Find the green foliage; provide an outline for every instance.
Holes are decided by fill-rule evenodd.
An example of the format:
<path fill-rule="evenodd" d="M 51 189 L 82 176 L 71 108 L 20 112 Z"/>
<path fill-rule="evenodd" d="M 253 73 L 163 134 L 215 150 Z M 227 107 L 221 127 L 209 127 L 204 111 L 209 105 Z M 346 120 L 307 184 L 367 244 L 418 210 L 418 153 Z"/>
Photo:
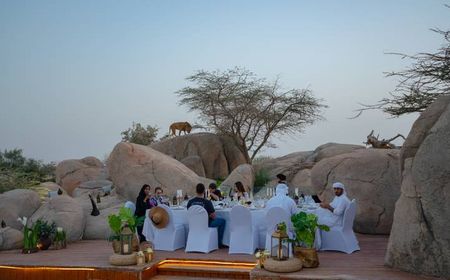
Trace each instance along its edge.
<path fill-rule="evenodd" d="M 60 232 L 58 231 L 57 230 L 54 238 L 54 241 L 62 241 L 66 240 L 66 234 L 64 230 Z"/>
<path fill-rule="evenodd" d="M 110 214 L 108 217 L 108 223 L 110 227 L 113 232 L 113 236 L 110 237 L 110 239 L 116 239 L 119 237 L 122 227 L 122 225 L 127 224 L 132 232 L 136 232 L 136 227 L 139 226 L 143 225 L 145 217 L 140 217 L 134 216 L 131 210 L 131 209 L 125 207 L 121 207 L 118 214 Z"/>
<path fill-rule="evenodd" d="M 54 222 L 50 224 L 46 221 L 39 219 L 34 223 L 33 229 L 36 230 L 37 236 L 40 237 L 48 237 L 53 236 L 56 232 L 56 226 L 55 222 Z"/>
<path fill-rule="evenodd" d="M 315 233 L 317 228 L 322 230 L 329 231 L 329 227 L 325 225 L 318 225 L 318 218 L 315 214 L 300 212 L 291 216 L 291 220 L 293 224 L 296 236 L 294 240 L 296 244 L 304 246 L 308 248 L 312 248 L 314 244 L 315 238 Z"/>
<path fill-rule="evenodd" d="M 259 187 L 263 187 L 264 186 L 270 181 L 270 177 L 269 173 L 266 169 L 262 168 L 258 170 L 257 170 L 255 174 L 255 181 L 254 185 Z"/>
<path fill-rule="evenodd" d="M 121 226 L 121 220 L 119 216 L 114 214 L 110 214 L 108 217 L 108 223 L 110 227 L 114 234 L 118 236 L 120 234 Z"/>
<path fill-rule="evenodd" d="M 18 188 L 30 188 L 37 185 L 42 182 L 49 181 L 54 181 L 55 177 L 54 173 L 55 169 L 55 163 L 44 164 L 44 162 L 33 159 L 28 159 L 23 156 L 21 149 L 15 149 L 9 150 L 0 151 L 0 193 Z"/>
<path fill-rule="evenodd" d="M 127 142 L 144 145 L 148 145 L 154 142 L 155 142 L 156 137 L 159 129 L 156 127 L 152 127 L 154 126 L 147 125 L 147 127 L 143 127 L 140 123 L 137 123 L 133 122 L 132 127 L 122 132 L 121 133 L 122 137 L 122 141 Z"/>
<path fill-rule="evenodd" d="M 223 182 L 225 180 L 222 178 L 217 178 L 215 184 L 216 182 L 216 186 L 219 188 Z"/>

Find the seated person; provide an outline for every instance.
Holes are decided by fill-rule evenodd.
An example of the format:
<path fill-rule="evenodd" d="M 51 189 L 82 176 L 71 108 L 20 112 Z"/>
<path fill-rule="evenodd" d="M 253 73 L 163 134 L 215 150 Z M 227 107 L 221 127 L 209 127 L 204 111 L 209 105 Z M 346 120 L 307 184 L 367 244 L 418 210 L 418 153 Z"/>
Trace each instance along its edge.
<path fill-rule="evenodd" d="M 138 217 L 142 217 L 145 216 L 146 210 L 152 208 L 154 205 L 151 204 L 151 188 L 148 184 L 144 184 L 141 188 L 141 189 L 136 199 L 136 207 L 134 215 Z M 143 229 L 143 225 L 139 226 L 137 226 L 137 230 L 139 237 L 140 242 L 146 241 L 146 239 L 142 233 Z"/>
<path fill-rule="evenodd" d="M 233 191 L 234 189 L 234 193 L 232 197 L 233 200 L 240 201 L 241 199 L 245 200 L 249 200 L 249 195 L 246 191 L 244 185 L 242 184 L 243 183 L 239 181 L 237 182 L 236 182 Z"/>
<path fill-rule="evenodd" d="M 269 209 L 275 207 L 280 207 L 284 209 L 289 215 L 290 216 L 297 213 L 298 212 L 297 207 L 297 206 L 294 200 L 287 195 L 288 193 L 288 188 L 286 184 L 278 184 L 276 188 L 276 195 L 270 199 L 268 201 L 266 205 L 267 209 Z"/>
<path fill-rule="evenodd" d="M 223 199 L 221 192 L 217 189 L 217 185 L 215 183 L 211 183 L 209 186 L 209 194 L 210 198 L 209 199 L 213 201 L 219 201 Z"/>
<path fill-rule="evenodd" d="M 212 202 L 204 198 L 205 192 L 205 186 L 200 183 L 196 186 L 196 196 L 188 201 L 187 209 L 194 205 L 198 205 L 202 207 L 207 211 L 208 215 L 208 227 L 218 227 L 218 237 L 219 247 L 223 247 L 222 243 L 225 226 L 225 220 L 221 218 L 216 217 L 216 214 Z"/>
<path fill-rule="evenodd" d="M 151 207 L 156 206 L 160 204 L 164 204 L 168 206 L 169 206 L 169 204 L 168 200 L 163 197 L 163 189 L 160 187 L 156 187 L 155 190 L 155 196 L 151 197 L 150 200 L 150 204 L 153 206 Z"/>
<path fill-rule="evenodd" d="M 344 185 L 339 182 L 335 182 L 332 186 L 334 190 L 335 196 L 331 203 L 322 202 L 320 205 L 321 209 L 318 213 L 318 220 L 319 224 L 323 224 L 330 227 L 337 226 L 341 226 L 342 224 L 343 216 L 345 211 L 349 205 L 350 201 L 346 194 Z"/>

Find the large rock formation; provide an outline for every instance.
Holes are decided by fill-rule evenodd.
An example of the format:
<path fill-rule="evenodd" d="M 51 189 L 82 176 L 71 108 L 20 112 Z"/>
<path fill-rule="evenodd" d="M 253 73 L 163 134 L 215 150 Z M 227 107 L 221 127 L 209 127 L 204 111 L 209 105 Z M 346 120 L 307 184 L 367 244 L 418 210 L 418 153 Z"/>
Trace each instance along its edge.
<path fill-rule="evenodd" d="M 80 160 L 73 159 L 65 160 L 61 162 L 57 165 L 55 173 L 56 175 L 56 183 L 58 184 L 71 195 L 74 189 L 84 182 L 94 180 L 103 180 L 108 178 L 107 170 L 106 169 L 101 161 L 94 157 L 86 157 Z"/>
<path fill-rule="evenodd" d="M 149 184 L 153 189 L 158 186 L 162 186 L 166 194 L 171 196 L 175 193 L 177 189 L 184 189 L 183 193 L 194 195 L 195 187 L 198 183 L 210 184 L 211 180 L 200 177 L 184 165 L 178 161 L 149 147 L 130 143 L 121 142 L 115 146 L 108 160 L 109 173 L 116 189 L 117 194 L 122 196 L 128 200 L 135 201 L 136 198 L 143 184 Z"/>
<path fill-rule="evenodd" d="M 73 241 L 80 240 L 82 237 L 86 222 L 86 218 L 80 203 L 74 199 L 66 195 L 61 195 L 52 198 L 46 203 L 41 206 L 31 217 L 31 224 L 40 219 L 50 222 L 55 222 L 58 227 L 62 227 L 66 232 L 66 237 L 68 241 Z"/>
<path fill-rule="evenodd" d="M 450 188 L 450 95 L 438 99 L 425 111 L 419 117 L 414 124 L 403 146 L 401 156 L 402 175 L 401 194 L 395 208 L 394 221 L 390 236 L 386 258 L 386 264 L 404 270 L 416 273 L 433 275 L 445 278 L 450 278 Z"/>
<path fill-rule="evenodd" d="M 24 236 L 22 232 L 16 229 L 10 227 L 6 227 L 4 228 L 0 228 L 0 250 L 5 250 L 18 249 L 23 247 L 23 236 Z"/>
<path fill-rule="evenodd" d="M 398 198 L 400 193 L 399 156 L 399 150 L 369 149 L 358 149 L 350 153 L 347 153 L 327 158 L 320 161 L 311 169 L 311 181 L 316 193 L 320 194 L 323 199 L 330 201 L 334 195 L 331 187 L 333 183 L 338 181 L 344 183 L 347 192 L 350 199 L 356 198 L 357 204 L 357 212 L 354 224 L 354 230 L 361 233 L 382 234 L 388 234 L 391 228 L 395 202 Z"/>
<path fill-rule="evenodd" d="M 240 164 L 246 163 L 245 156 L 233 142 L 230 138 L 210 133 L 195 133 L 193 134 L 171 138 L 162 141 L 151 145 L 152 148 L 176 159 L 184 163 L 199 176 L 214 179 L 225 178 Z"/>
<path fill-rule="evenodd" d="M 34 191 L 25 189 L 16 189 L 0 194 L 0 221 L 3 220 L 5 221 L 7 225 L 15 229 L 21 230 L 23 226 L 17 219 L 20 217 L 29 217 L 40 207 L 41 203 L 40 198 L 38 193 Z"/>
<path fill-rule="evenodd" d="M 268 172 L 269 176 L 272 180 L 267 184 L 270 186 L 275 186 L 278 181 L 275 177 L 277 174 L 281 173 L 287 176 L 287 181 L 289 186 L 301 188 L 302 192 L 309 195 L 316 194 L 315 188 L 311 183 L 310 175 L 312 167 L 318 162 L 324 159 L 338 155 L 352 152 L 361 149 L 365 149 L 365 147 L 360 145 L 333 143 L 327 143 L 317 147 L 314 151 L 296 152 L 277 158 L 263 160 L 262 162 L 255 164 L 256 173 L 263 169 Z"/>
<path fill-rule="evenodd" d="M 226 195 L 229 194 L 230 189 L 233 188 L 235 183 L 239 181 L 241 181 L 248 192 L 251 192 L 252 190 L 255 179 L 253 166 L 249 164 L 243 164 L 241 165 L 240 165 L 232 171 L 230 175 L 223 181 L 220 187 L 221 191 L 223 191 Z"/>

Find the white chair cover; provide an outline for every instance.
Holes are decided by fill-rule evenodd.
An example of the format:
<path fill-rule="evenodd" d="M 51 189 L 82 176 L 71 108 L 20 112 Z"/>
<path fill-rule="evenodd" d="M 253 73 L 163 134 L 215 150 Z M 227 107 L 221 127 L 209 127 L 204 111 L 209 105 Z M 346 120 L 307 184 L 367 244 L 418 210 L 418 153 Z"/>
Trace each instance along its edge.
<path fill-rule="evenodd" d="M 229 254 L 241 253 L 248 254 L 253 254 L 258 246 L 258 232 L 252 224 L 252 219 L 251 214 L 249 209 L 241 205 L 237 205 L 232 208 L 230 215 L 230 237 Z"/>
<path fill-rule="evenodd" d="M 331 227 L 329 232 L 323 231 L 321 229 L 321 240 L 322 238 L 321 250 L 324 251 L 329 250 L 345 252 L 345 253 L 350 254 L 355 251 L 360 250 L 359 243 L 354 233 L 353 228 L 353 223 L 355 218 L 356 212 L 356 203 L 355 199 L 353 199 L 344 213 L 342 226 Z"/>
<path fill-rule="evenodd" d="M 155 228 L 152 223 L 153 231 L 153 242 L 155 250 L 170 251 L 174 251 L 180 248 L 184 248 L 186 244 L 185 233 L 185 229 L 183 225 L 174 223 L 173 213 L 171 209 L 167 206 L 163 204 L 156 206 L 163 208 L 169 215 L 169 220 L 168 224 L 165 228 L 161 229 Z"/>
<path fill-rule="evenodd" d="M 124 207 L 128 208 L 132 211 L 132 215 L 134 215 L 136 208 L 136 207 L 134 203 L 130 201 L 126 201 L 124 205 Z"/>
<path fill-rule="evenodd" d="M 199 252 L 208 253 L 211 251 L 218 249 L 218 235 L 217 228 L 208 228 L 208 215 L 206 211 L 203 207 L 196 205 L 192 205 L 188 210 L 188 220 L 189 230 L 186 247 L 186 252 Z"/>
<path fill-rule="evenodd" d="M 290 238 L 293 238 L 293 235 L 291 231 L 292 227 L 292 223 L 291 223 L 289 214 L 283 208 L 279 207 L 274 207 L 269 209 L 266 215 L 267 230 L 266 234 L 265 243 L 265 249 L 271 251 L 271 236 L 274 231 L 276 228 L 277 224 L 282 223 L 280 222 L 285 222 L 286 226 L 287 226 L 288 234 Z M 289 249 L 291 253 L 292 252 L 291 247 Z M 278 244 L 273 244 L 274 246 Z"/>

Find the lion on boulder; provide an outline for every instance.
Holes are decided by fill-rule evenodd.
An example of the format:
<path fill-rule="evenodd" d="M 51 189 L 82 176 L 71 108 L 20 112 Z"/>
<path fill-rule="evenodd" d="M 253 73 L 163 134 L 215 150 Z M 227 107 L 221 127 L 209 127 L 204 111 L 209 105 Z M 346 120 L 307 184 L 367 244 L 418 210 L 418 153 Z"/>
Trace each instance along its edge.
<path fill-rule="evenodd" d="M 188 133 L 189 135 L 190 131 L 191 133 L 192 127 L 188 122 L 174 122 L 176 123 L 172 123 L 169 128 L 169 135 L 176 135 L 176 130 L 179 130 L 179 134 L 177 135 L 181 135 L 182 130 L 184 133 L 184 134 Z"/>

